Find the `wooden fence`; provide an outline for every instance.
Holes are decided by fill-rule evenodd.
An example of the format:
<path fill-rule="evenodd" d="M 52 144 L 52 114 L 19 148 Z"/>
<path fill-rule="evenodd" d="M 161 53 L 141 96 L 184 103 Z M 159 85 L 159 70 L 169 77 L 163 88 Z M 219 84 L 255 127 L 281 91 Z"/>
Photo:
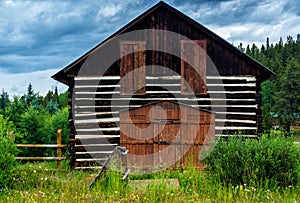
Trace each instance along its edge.
<path fill-rule="evenodd" d="M 53 161 L 51 160 L 57 161 L 57 168 L 60 169 L 61 167 L 61 161 L 66 159 L 66 157 L 62 157 L 62 154 L 61 149 L 67 146 L 66 144 L 62 144 L 61 142 L 62 136 L 62 131 L 60 128 L 57 132 L 57 143 L 55 144 L 17 144 L 17 147 L 20 148 L 56 148 L 56 157 L 16 157 L 17 160 L 37 161 Z"/>

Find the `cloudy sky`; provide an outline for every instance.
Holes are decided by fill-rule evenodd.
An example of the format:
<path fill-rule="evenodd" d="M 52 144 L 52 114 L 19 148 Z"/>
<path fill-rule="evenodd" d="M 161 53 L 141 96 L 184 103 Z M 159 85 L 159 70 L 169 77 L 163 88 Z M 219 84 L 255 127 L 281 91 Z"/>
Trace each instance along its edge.
<path fill-rule="evenodd" d="M 45 94 L 49 89 L 53 89 L 57 85 L 61 92 L 67 88 L 49 77 L 73 61 L 116 31 L 121 27 L 158 2 L 147 0 L 72 0 L 53 0 L 11 1 L 1 0 L 0 5 L 0 88 L 5 90 L 11 95 L 19 95 L 25 93 L 28 82 L 32 83 L 35 91 Z M 300 0 L 166 0 L 166 2 L 186 14 L 222 37 L 232 44 L 237 45 L 241 42 L 245 45 L 254 43 L 259 44 L 265 43 L 266 37 L 270 37 L 270 42 L 277 43 L 282 36 L 284 41 L 287 35 L 291 35 L 294 39 L 300 31 Z"/>

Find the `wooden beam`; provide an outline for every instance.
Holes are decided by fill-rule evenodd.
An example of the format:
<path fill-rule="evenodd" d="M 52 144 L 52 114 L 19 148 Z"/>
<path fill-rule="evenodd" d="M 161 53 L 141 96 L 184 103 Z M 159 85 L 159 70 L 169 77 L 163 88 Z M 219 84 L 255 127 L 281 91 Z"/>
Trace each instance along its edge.
<path fill-rule="evenodd" d="M 17 160 L 26 160 L 30 161 L 28 160 L 35 161 L 49 161 L 53 160 L 55 161 L 66 160 L 66 157 L 16 157 Z"/>
<path fill-rule="evenodd" d="M 67 146 L 68 145 L 62 144 L 17 144 L 16 143 L 17 147 L 24 148 L 63 148 Z"/>

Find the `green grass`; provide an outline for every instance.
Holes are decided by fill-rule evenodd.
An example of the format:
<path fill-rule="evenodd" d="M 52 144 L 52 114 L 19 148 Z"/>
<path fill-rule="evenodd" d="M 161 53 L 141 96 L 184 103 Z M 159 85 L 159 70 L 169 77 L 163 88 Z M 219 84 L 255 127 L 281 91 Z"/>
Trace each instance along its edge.
<path fill-rule="evenodd" d="M 102 178 L 97 183 L 91 191 L 87 189 L 91 179 L 91 175 L 95 175 L 98 171 L 79 171 L 69 172 L 66 161 L 63 164 L 63 169 L 59 171 L 55 169 L 55 162 L 47 163 L 23 164 L 18 167 L 10 188 L 0 192 L 0 202 L 70 202 L 169 202 L 292 202 L 300 202 L 300 186 L 289 187 L 285 188 L 273 188 L 251 187 L 244 185 L 235 187 L 229 186 L 224 186 L 217 180 L 209 176 L 204 172 L 192 168 L 182 171 L 167 170 L 160 173 L 140 176 L 129 176 L 129 179 L 155 179 L 178 178 L 180 185 L 178 188 L 170 188 L 166 187 L 163 180 L 160 184 L 153 185 L 149 185 L 145 188 L 130 188 L 128 182 L 120 180 L 121 174 L 114 172 L 109 172 Z"/>

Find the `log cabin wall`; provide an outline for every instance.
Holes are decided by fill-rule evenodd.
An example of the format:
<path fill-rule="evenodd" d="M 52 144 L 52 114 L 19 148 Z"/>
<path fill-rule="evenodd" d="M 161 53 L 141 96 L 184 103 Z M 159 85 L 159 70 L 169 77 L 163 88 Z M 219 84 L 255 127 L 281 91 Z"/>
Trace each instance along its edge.
<path fill-rule="evenodd" d="M 263 67 L 257 68 L 257 63 L 227 43 L 222 41 L 214 34 L 207 30 L 191 19 L 164 3 L 161 2 L 122 29 L 117 35 L 132 31 L 145 29 L 157 29 L 175 32 L 192 40 L 197 40 L 205 42 L 205 51 L 217 68 L 217 73 L 212 69 L 206 69 L 205 75 L 206 94 L 201 94 L 191 97 L 187 95 L 181 94 L 181 68 L 182 62 L 180 58 L 168 53 L 168 44 L 173 43 L 163 34 L 156 34 L 154 30 L 147 34 L 135 36 L 131 41 L 142 42 L 151 47 L 166 46 L 166 52 L 150 51 L 145 51 L 145 65 L 154 67 L 146 70 L 144 82 L 145 88 L 142 94 L 127 97 L 121 94 L 120 80 L 122 75 L 122 59 L 116 61 L 104 74 L 99 64 L 105 64 L 105 61 L 98 61 L 99 73 L 91 72 L 83 76 L 77 74 L 86 58 L 82 57 L 75 63 L 66 69 L 64 73 L 60 72 L 54 77 L 70 86 L 69 91 L 72 99 L 70 114 L 70 142 L 71 164 L 73 169 L 91 168 L 90 164 L 96 161 L 104 162 L 114 146 L 119 145 L 120 131 L 120 110 L 140 107 L 151 102 L 160 101 L 173 101 L 187 104 L 199 109 L 214 110 L 216 136 L 229 136 L 238 132 L 247 137 L 257 137 L 262 131 L 260 83 L 272 74 Z M 110 45 L 106 43 L 96 48 L 104 50 L 113 55 L 120 56 L 120 50 L 109 50 Z M 181 50 L 180 43 L 174 43 L 171 48 Z M 101 81 L 96 85 L 97 93 L 91 85 L 96 81 Z M 218 98 L 222 94 L 226 95 L 225 104 L 223 98 Z M 160 87 L 167 87 L 168 91 Z M 103 140 L 110 140 L 109 144 Z M 93 54 L 92 50 L 87 56 Z M 221 85 L 216 81 L 222 81 Z"/>

